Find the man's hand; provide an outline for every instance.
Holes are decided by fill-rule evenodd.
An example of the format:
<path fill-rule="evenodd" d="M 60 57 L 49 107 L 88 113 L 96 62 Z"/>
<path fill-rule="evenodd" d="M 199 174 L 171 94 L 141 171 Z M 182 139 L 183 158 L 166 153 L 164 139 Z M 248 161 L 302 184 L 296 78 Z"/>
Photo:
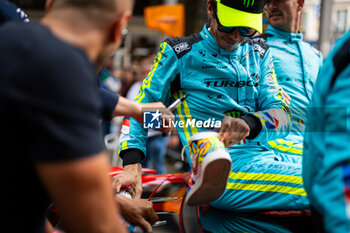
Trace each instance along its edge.
<path fill-rule="evenodd" d="M 121 211 L 121 215 L 128 221 L 133 224 L 136 225 L 140 226 L 144 231 L 148 232 L 152 232 L 152 227 L 151 225 L 158 221 L 158 217 L 155 212 L 153 208 L 153 206 L 151 202 L 144 199 L 130 199 L 119 194 L 117 194 L 116 196 L 115 194 L 115 199 L 118 206 Z"/>
<path fill-rule="evenodd" d="M 134 163 L 136 164 L 130 164 L 125 166 L 123 172 L 120 174 L 113 177 L 113 181 L 112 186 L 113 187 L 115 191 L 119 192 L 122 185 L 126 185 L 130 184 L 133 189 L 135 192 L 135 198 L 141 198 L 142 191 L 142 177 L 141 179 L 142 172 L 142 168 L 140 164 L 138 163 Z"/>
<path fill-rule="evenodd" d="M 221 127 L 219 134 L 219 138 L 223 141 L 226 147 L 229 147 L 239 142 L 250 134 L 250 130 L 249 126 L 243 119 L 239 118 L 235 118 L 228 116 L 223 119 Z"/>

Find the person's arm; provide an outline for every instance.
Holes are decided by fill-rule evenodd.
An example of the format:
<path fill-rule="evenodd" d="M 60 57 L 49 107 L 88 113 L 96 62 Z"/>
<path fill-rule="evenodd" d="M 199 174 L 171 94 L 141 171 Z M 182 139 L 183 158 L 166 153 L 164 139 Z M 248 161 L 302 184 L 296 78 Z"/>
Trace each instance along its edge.
<path fill-rule="evenodd" d="M 118 192 L 122 184 L 131 184 L 135 189 L 135 197 L 140 198 L 142 193 L 141 178 L 141 168 L 139 164 L 146 155 L 146 149 L 147 131 L 139 122 L 132 118 L 128 119 L 124 119 L 124 123 L 121 131 L 120 144 L 120 156 L 122 157 L 124 169 L 123 173 L 115 177 L 113 185 Z M 139 94 L 135 98 L 135 102 L 143 104 L 160 101 L 165 104 L 170 103 L 171 99 L 170 88 L 173 81 L 179 73 L 178 62 L 178 58 L 172 48 L 167 42 L 163 42 L 161 45 L 151 72 L 150 72 L 148 77 L 142 83 Z"/>
<path fill-rule="evenodd" d="M 110 180 L 108 176 L 108 160 L 106 154 L 103 153 L 87 158 L 75 160 L 70 162 L 54 163 L 38 163 L 36 167 L 38 174 L 49 193 L 55 202 L 61 216 L 63 225 L 68 232 L 126 232 L 117 213 L 117 209 L 114 203 L 112 191 L 110 187 Z"/>
<path fill-rule="evenodd" d="M 118 116 L 122 116 L 131 117 L 137 120 L 141 125 L 143 122 L 143 109 L 148 108 L 152 108 L 157 109 L 155 108 L 163 109 L 163 113 L 167 116 L 173 117 L 171 112 L 165 110 L 166 108 L 164 104 L 160 102 L 150 103 L 143 103 L 145 104 L 135 102 L 121 96 L 111 91 L 99 87 L 99 91 L 102 101 L 102 119 L 108 121 L 112 119 L 112 117 Z"/>
<path fill-rule="evenodd" d="M 259 82 L 260 92 L 259 97 L 257 100 L 257 104 L 259 111 L 248 114 L 249 119 L 244 119 L 250 126 L 250 134 L 246 139 L 263 142 L 277 138 L 284 137 L 289 133 L 291 126 L 290 114 L 291 114 L 289 107 L 285 102 L 285 98 L 283 95 L 282 90 L 278 84 L 275 74 L 272 58 L 270 54 L 270 48 L 266 52 L 264 57 L 260 59 L 261 76 Z"/>
<path fill-rule="evenodd" d="M 143 124 L 143 115 L 144 109 L 161 109 L 159 110 L 168 117 L 169 117 L 173 118 L 173 114 L 169 111 L 166 110 L 166 106 L 161 102 L 147 103 L 138 103 L 127 99 L 123 97 L 119 97 L 119 99 L 118 103 L 115 108 L 113 114 L 113 116 L 122 116 L 131 117 L 135 119 L 141 124 Z M 165 117 L 164 115 L 161 117 Z"/>

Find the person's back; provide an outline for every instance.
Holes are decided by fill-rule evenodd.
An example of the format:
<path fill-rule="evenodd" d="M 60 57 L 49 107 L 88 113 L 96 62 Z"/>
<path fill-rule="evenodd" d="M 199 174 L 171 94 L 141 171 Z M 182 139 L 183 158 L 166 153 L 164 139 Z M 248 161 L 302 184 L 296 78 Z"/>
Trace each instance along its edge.
<path fill-rule="evenodd" d="M 49 198 L 42 185 L 36 172 L 35 163 L 56 162 L 77 159 L 103 150 L 101 135 L 94 132 L 99 130 L 98 125 L 93 125 L 94 121 L 98 122 L 99 112 L 99 100 L 96 87 L 97 81 L 94 75 L 94 69 L 82 51 L 58 39 L 45 27 L 36 23 L 10 23 L 0 29 L 1 38 L 0 45 L 0 104 L 2 111 L 0 118 L 1 130 L 0 138 L 2 151 L 0 159 L 0 173 L 2 177 L 6 177 L 0 197 L 3 214 L 0 223 L 0 232 L 39 232 L 44 223 L 37 221 L 37 216 L 44 216 L 49 202 Z M 80 120 L 85 120 L 85 124 L 91 124 L 90 131 L 83 131 L 73 126 Z M 81 140 L 71 137 L 70 133 L 80 136 Z M 69 131 L 65 131 L 68 126 L 72 127 Z M 85 154 L 81 152 L 84 147 Z"/>
<path fill-rule="evenodd" d="M 303 177 L 305 189 L 307 192 L 310 203 L 313 208 L 313 216 L 316 220 L 320 232 L 348 232 L 350 228 L 349 206 L 350 174 L 349 137 L 350 133 L 349 124 L 350 115 L 349 117 L 350 96 L 349 92 L 350 84 L 350 67 L 349 63 L 350 53 L 350 33 L 349 31 L 335 43 L 334 47 L 326 59 L 317 81 L 308 113 L 307 132 L 304 143 L 305 149 L 303 155 Z"/>

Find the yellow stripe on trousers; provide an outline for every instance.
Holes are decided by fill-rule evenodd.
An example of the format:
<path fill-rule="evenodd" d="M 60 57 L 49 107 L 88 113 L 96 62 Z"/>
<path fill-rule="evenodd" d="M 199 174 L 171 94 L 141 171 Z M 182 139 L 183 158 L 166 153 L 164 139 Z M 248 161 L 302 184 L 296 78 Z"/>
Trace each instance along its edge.
<path fill-rule="evenodd" d="M 307 196 L 305 190 L 301 188 L 288 187 L 279 185 L 273 185 L 255 184 L 233 183 L 228 183 L 225 189 L 240 190 L 258 191 L 273 192 L 291 194 L 302 196 Z"/>
<path fill-rule="evenodd" d="M 276 139 L 277 142 L 281 144 L 286 144 L 284 145 L 292 146 L 303 149 L 303 146 L 299 144 L 291 142 L 292 141 L 287 141 L 283 139 L 279 138 L 280 139 Z"/>
<path fill-rule="evenodd" d="M 303 184 L 302 177 L 297 176 L 285 175 L 276 174 L 256 173 L 250 173 L 240 172 L 236 173 L 234 172 L 230 172 L 229 177 L 231 179 L 251 180 L 258 180 L 263 181 L 261 180 L 268 181 L 275 181 L 293 183 L 302 185 Z"/>
<path fill-rule="evenodd" d="M 288 152 L 296 154 L 302 155 L 302 149 L 299 149 L 287 147 L 280 144 L 278 144 L 274 141 L 268 141 L 268 144 L 274 149 L 280 150 L 281 151 Z"/>

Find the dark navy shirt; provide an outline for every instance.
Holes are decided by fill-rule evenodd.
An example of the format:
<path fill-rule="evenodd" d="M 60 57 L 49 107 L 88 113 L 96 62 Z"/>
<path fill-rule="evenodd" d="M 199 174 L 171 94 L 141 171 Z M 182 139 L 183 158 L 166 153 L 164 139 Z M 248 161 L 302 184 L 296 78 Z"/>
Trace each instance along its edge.
<path fill-rule="evenodd" d="M 83 51 L 55 37 L 48 28 L 37 23 L 25 23 L 11 22 L 0 27 L 0 144 L 0 177 L 2 177 L 0 197 L 0 232 L 43 232 L 44 219 L 50 200 L 35 170 L 35 164 L 64 162 L 76 160 L 101 152 L 104 148 L 100 125 L 101 102 L 100 95 L 97 85 L 96 72 Z"/>

